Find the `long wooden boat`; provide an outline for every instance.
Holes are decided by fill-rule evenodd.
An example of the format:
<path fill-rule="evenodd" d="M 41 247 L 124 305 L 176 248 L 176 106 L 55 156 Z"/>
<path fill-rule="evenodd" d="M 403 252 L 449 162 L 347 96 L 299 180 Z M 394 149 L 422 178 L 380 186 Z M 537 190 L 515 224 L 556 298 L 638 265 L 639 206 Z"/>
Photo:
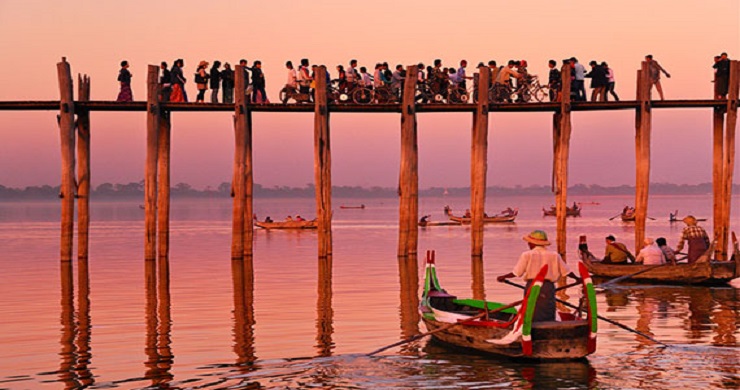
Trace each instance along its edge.
<path fill-rule="evenodd" d="M 566 216 L 575 217 L 580 217 L 581 215 L 581 207 L 576 205 L 577 206 L 571 207 L 567 207 L 566 210 Z M 548 209 L 542 208 L 543 214 L 545 216 L 556 216 L 556 208 L 555 206 L 552 206 Z"/>
<path fill-rule="evenodd" d="M 362 204 L 358 206 L 352 206 L 340 205 L 340 209 L 365 209 L 366 206 L 363 204 Z"/>
<path fill-rule="evenodd" d="M 261 221 L 255 221 L 254 224 L 260 228 L 269 229 L 317 229 L 318 225 L 317 221 L 315 218 L 314 220 L 296 221 L 297 220 L 267 222 Z"/>
<path fill-rule="evenodd" d="M 484 216 L 483 221 L 485 223 L 501 223 L 514 222 L 518 214 L 518 209 L 514 209 L 513 213 L 507 215 L 501 214 L 496 215 L 488 217 Z M 460 216 L 455 216 L 451 214 L 447 217 L 452 221 L 463 224 L 471 224 L 472 218 Z"/>
<path fill-rule="evenodd" d="M 669 213 L 669 222 L 673 223 L 676 222 L 682 222 L 683 220 L 683 218 L 678 218 L 678 211 L 677 209 L 675 213 Z M 707 218 L 696 218 L 696 220 L 700 222 L 705 221 L 707 221 Z"/>
<path fill-rule="evenodd" d="M 472 299 L 458 299 L 441 288 L 437 275 L 433 257 L 428 254 L 427 258 L 425 285 L 420 305 L 421 318 L 429 332 L 436 331 L 432 336 L 438 341 L 455 347 L 466 348 L 493 355 L 527 359 L 546 360 L 561 360 L 580 359 L 594 352 L 596 348 L 597 318 L 595 292 L 593 285 L 584 265 L 579 265 L 588 302 L 585 312 L 586 318 L 577 317 L 569 313 L 559 313 L 562 321 L 533 322 L 535 306 L 542 282 L 546 274 L 547 266 L 543 267 L 538 276 L 527 292 L 520 308 L 508 308 L 487 316 L 487 311 L 505 307 L 501 303 Z"/>
<path fill-rule="evenodd" d="M 453 221 L 419 221 L 418 224 L 420 227 L 437 226 L 459 226 L 463 223 L 459 222 Z"/>
<path fill-rule="evenodd" d="M 715 247 L 711 245 L 707 252 L 694 263 L 667 264 L 660 266 L 636 264 L 604 264 L 589 251 L 585 236 L 581 236 L 579 246 L 579 255 L 582 261 L 593 276 L 608 279 L 618 278 L 622 276 L 636 274 L 628 279 L 632 281 L 655 283 L 682 284 L 699 284 L 714 285 L 725 284 L 735 277 L 736 263 L 732 261 L 712 261 L 711 256 Z"/>

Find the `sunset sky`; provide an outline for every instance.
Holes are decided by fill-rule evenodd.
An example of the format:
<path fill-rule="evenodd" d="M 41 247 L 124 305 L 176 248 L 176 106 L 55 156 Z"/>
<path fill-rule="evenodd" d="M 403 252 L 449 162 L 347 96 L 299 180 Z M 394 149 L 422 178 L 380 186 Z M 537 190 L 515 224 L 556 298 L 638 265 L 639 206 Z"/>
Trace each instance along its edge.
<path fill-rule="evenodd" d="M 146 100 L 146 65 L 184 57 L 189 96 L 197 94 L 191 77 L 199 60 L 237 63 L 240 58 L 263 61 L 269 98 L 277 102 L 277 92 L 285 83 L 284 61 L 308 58 L 314 63 L 327 65 L 335 76 L 334 67 L 355 58 L 368 69 L 381 60 L 394 64 L 430 63 L 438 57 L 449 67 L 466 58 L 471 72 L 478 61 L 527 59 L 530 72 L 547 78 L 547 60 L 576 56 L 583 64 L 591 60 L 607 61 L 616 72 L 616 90 L 622 99 L 635 99 L 635 74 L 645 54 L 651 53 L 673 77 L 661 80 L 667 99 L 711 99 L 713 56 L 725 50 L 732 59 L 740 58 L 740 2 L 733 0 L 528 1 L 367 1 L 142 1 L 0 1 L 1 100 L 58 100 L 56 64 L 65 55 L 74 72 L 91 76 L 92 100 L 115 100 L 118 91 L 117 76 L 121 59 L 129 60 L 133 77 L 132 87 L 135 100 Z M 399 166 L 400 114 L 334 114 L 331 119 L 333 185 L 396 186 Z M 569 183 L 612 185 L 634 184 L 634 111 L 574 113 Z M 490 115 L 488 185 L 544 185 L 550 182 L 552 152 L 551 114 L 510 113 Z M 653 110 L 651 181 L 694 184 L 711 181 L 711 110 Z M 54 112 L 0 112 L 0 185 L 17 187 L 59 183 L 59 139 Z M 201 189 L 230 181 L 233 155 L 233 130 L 231 113 L 177 113 L 173 114 L 172 182 L 188 182 Z M 313 117 L 308 114 L 259 113 L 254 115 L 254 179 L 264 186 L 302 186 L 313 181 Z M 419 114 L 420 186 L 469 186 L 471 114 Z M 143 179 L 146 120 L 144 113 L 93 113 L 92 118 L 92 185 L 106 182 L 125 183 Z"/>

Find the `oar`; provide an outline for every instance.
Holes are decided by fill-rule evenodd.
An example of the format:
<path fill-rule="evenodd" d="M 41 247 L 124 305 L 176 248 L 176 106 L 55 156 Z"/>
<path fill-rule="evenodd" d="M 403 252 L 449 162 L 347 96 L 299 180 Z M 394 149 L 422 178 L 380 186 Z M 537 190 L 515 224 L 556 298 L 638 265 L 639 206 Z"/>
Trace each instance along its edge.
<path fill-rule="evenodd" d="M 619 327 L 625 330 L 632 332 L 641 336 L 655 343 L 668 347 L 669 345 L 659 341 L 646 334 L 613 320 L 601 316 L 597 314 L 597 318 L 603 321 L 610 323 Z M 577 306 L 573 305 L 566 301 L 555 298 L 556 301 L 570 308 L 575 309 L 579 309 Z M 525 289 L 525 287 L 523 286 L 507 280 L 504 280 L 504 283 L 517 287 L 521 289 Z"/>
<path fill-rule="evenodd" d="M 388 345 L 366 354 L 367 356 L 371 356 L 391 348 L 409 343 L 430 335 L 452 328 L 468 321 L 477 319 L 520 305 L 523 301 L 523 299 L 492 310 L 487 310 L 487 302 L 484 301 L 484 312 L 480 313 L 477 315 L 458 322 L 449 324 L 428 332 L 416 335 L 392 344 Z M 558 291 L 572 287 L 581 284 L 578 282 L 557 288 L 555 291 Z"/>
<path fill-rule="evenodd" d="M 610 221 L 616 218 L 617 217 L 621 216 L 623 214 L 621 213 L 618 214 L 608 219 L 610 220 Z"/>

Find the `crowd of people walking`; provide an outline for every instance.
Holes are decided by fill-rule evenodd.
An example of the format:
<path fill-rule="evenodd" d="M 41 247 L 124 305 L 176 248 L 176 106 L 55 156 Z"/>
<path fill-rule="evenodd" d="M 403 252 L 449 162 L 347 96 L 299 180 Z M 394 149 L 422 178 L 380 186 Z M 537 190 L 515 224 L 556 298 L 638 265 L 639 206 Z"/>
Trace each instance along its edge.
<path fill-rule="evenodd" d="M 392 102 L 401 99 L 407 74 L 406 69 L 401 65 L 396 65 L 393 72 L 387 62 L 376 63 L 372 73 L 353 58 L 346 68 L 342 65 L 336 65 L 336 79 L 332 77 L 327 67 L 327 87 L 341 97 L 340 101 L 348 101 L 356 89 L 382 92 L 387 101 L 380 101 L 376 96 L 372 102 Z M 467 101 L 469 96 L 477 96 L 478 78 L 467 73 L 467 60 L 461 60 L 458 67 L 444 67 L 440 59 L 436 59 L 430 67 L 419 62 L 417 77 L 417 101 L 451 101 L 457 103 Z M 569 66 L 571 70 L 571 82 L 570 95 L 572 101 L 588 101 L 585 79 L 590 79 L 590 101 L 609 101 L 610 96 L 617 102 L 615 71 L 604 61 L 590 60 L 588 69 L 574 57 L 562 60 L 562 66 Z M 528 73 L 526 60 L 509 60 L 506 65 L 498 66 L 494 59 L 487 62 L 488 69 L 499 72 L 487 87 L 493 92 L 488 98 L 498 102 L 527 102 L 538 76 Z M 214 61 L 212 65 L 207 61 L 203 60 L 198 63 L 193 79 L 197 89 L 196 103 L 203 103 L 210 88 L 210 103 L 234 103 L 235 78 L 234 70 L 229 62 Z M 287 79 L 280 97 L 284 103 L 290 98 L 297 102 L 309 102 L 313 100 L 317 65 L 311 65 L 308 59 L 303 58 L 296 69 L 291 61 L 286 61 Z M 184 69 L 184 59 L 176 59 L 169 69 L 167 62 L 161 62 L 161 102 L 189 102 L 185 86 L 187 82 Z M 243 90 L 253 104 L 269 103 L 261 61 L 255 60 L 250 67 L 246 59 L 241 59 L 238 64 L 243 68 L 245 83 Z M 714 58 L 715 79 L 714 99 L 724 99 L 728 92 L 730 62 L 726 52 Z M 547 92 L 550 101 L 560 101 L 562 97 L 562 85 L 561 72 L 555 60 L 548 60 L 549 73 L 547 83 L 539 87 Z M 650 54 L 645 56 L 648 67 L 650 88 L 655 87 L 662 101 L 664 97 L 661 82 L 661 73 L 670 79 L 670 75 Z M 127 61 L 122 61 L 118 78 L 120 89 L 117 101 L 134 101 L 131 86 L 132 75 Z M 472 90 L 468 90 L 468 80 L 473 80 Z M 477 67 L 487 66 L 481 61 Z"/>

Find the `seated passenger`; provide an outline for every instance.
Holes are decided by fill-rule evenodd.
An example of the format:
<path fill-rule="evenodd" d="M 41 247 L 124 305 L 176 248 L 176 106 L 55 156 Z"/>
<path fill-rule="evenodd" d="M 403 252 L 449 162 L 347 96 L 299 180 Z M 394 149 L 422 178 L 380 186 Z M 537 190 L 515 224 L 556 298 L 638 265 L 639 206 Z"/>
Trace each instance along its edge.
<path fill-rule="evenodd" d="M 625 244 L 617 242 L 613 235 L 610 235 L 605 238 L 606 243 L 605 252 L 605 256 L 601 263 L 627 264 L 628 260 L 634 263 L 635 259 L 634 257 L 627 248 Z"/>

